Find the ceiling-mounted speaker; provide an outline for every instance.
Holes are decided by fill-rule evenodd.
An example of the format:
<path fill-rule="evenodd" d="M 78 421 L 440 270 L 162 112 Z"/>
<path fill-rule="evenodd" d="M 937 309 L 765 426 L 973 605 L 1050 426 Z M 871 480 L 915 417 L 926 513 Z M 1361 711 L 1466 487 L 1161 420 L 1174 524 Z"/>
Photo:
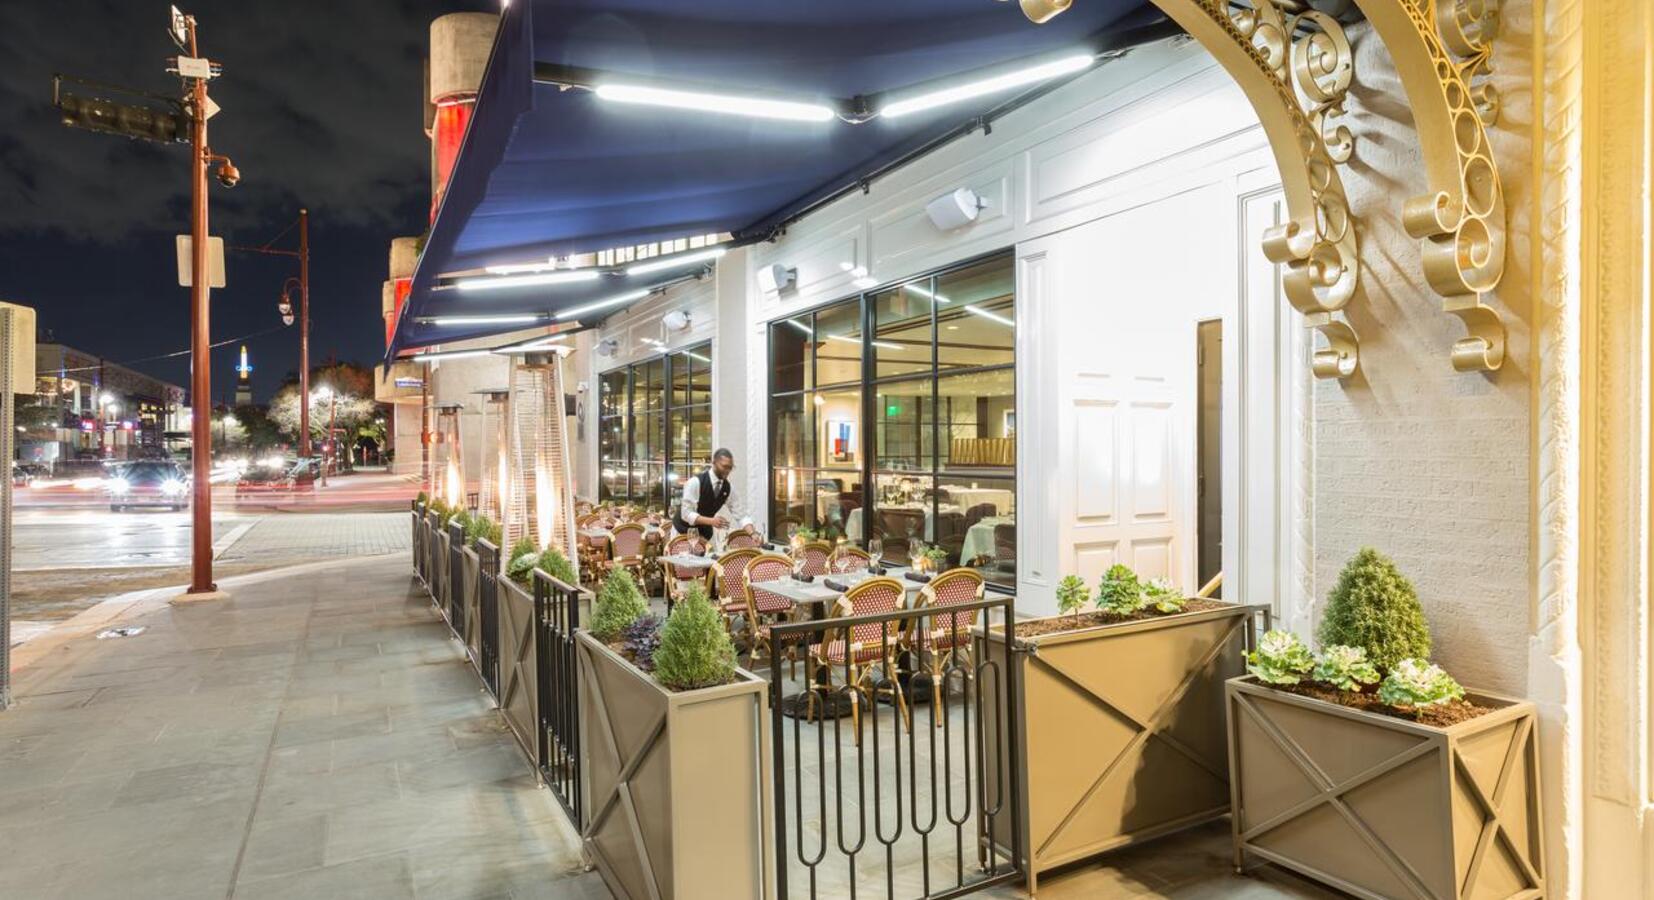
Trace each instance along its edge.
<path fill-rule="evenodd" d="M 610 338 L 600 341 L 596 348 L 597 355 L 601 357 L 614 357 L 618 351 L 619 343 L 617 339 Z"/>
<path fill-rule="evenodd" d="M 758 283 L 762 291 L 766 293 L 778 293 L 794 286 L 797 278 L 797 270 L 778 263 L 760 267 L 757 272 Z"/>
<path fill-rule="evenodd" d="M 978 194 L 969 188 L 959 188 L 930 202 L 925 209 L 926 215 L 938 230 L 949 231 L 974 222 L 986 204 Z"/>
<path fill-rule="evenodd" d="M 683 331 L 688 329 L 691 323 L 691 318 L 689 314 L 680 310 L 674 310 L 665 314 L 662 319 L 663 326 L 669 331 Z"/>
<path fill-rule="evenodd" d="M 1036 24 L 1042 24 L 1068 9 L 1072 5 L 1072 0 L 1020 0 L 1020 6 L 1026 17 Z"/>

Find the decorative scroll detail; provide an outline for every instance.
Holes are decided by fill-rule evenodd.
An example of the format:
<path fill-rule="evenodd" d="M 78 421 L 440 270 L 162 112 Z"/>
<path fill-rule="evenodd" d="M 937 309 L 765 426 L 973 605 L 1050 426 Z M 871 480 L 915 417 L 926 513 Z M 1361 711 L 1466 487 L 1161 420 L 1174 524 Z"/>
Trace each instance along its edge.
<path fill-rule="evenodd" d="M 1413 112 L 1431 192 L 1405 202 L 1402 221 L 1409 234 L 1424 241 L 1421 258 L 1426 279 L 1443 300 L 1444 309 L 1463 320 L 1470 334 L 1454 343 L 1450 361 L 1458 371 L 1493 371 L 1501 367 L 1505 354 L 1506 331 L 1499 314 L 1482 301 L 1498 284 L 1504 271 L 1506 219 L 1502 187 L 1485 130 L 1497 120 L 1501 99 L 1490 81 L 1491 41 L 1498 29 L 1498 0 L 1356 0 L 1393 58 Z"/>

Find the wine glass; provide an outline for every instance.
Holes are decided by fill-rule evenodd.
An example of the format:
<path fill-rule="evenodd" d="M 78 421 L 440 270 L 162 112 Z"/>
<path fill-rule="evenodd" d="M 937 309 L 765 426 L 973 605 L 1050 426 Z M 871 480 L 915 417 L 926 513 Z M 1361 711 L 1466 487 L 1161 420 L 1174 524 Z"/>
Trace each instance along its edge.
<path fill-rule="evenodd" d="M 869 539 L 868 544 L 868 551 L 872 559 L 872 565 L 882 565 L 883 559 L 882 555 L 883 549 L 882 537 L 874 536 Z"/>

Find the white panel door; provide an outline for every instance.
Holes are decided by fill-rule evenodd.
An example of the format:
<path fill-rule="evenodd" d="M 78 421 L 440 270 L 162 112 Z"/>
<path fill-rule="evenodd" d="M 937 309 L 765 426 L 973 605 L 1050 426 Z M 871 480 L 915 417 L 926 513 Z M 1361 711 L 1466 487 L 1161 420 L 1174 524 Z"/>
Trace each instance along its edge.
<path fill-rule="evenodd" d="M 1233 192 L 1213 186 L 1165 198 L 1020 246 L 1025 293 L 1039 296 L 1044 329 L 1024 351 L 1038 354 L 1027 368 L 1039 383 L 1025 385 L 1023 408 L 1041 416 L 1052 446 L 1041 456 L 1048 489 L 1038 495 L 1046 510 L 1023 507 L 1023 519 L 1043 511 L 1054 526 L 1046 537 L 1056 547 L 1047 582 L 1075 573 L 1091 584 L 1114 562 L 1126 563 L 1145 577 L 1165 577 L 1186 590 L 1194 590 L 1195 564 L 1197 322 L 1231 313 L 1235 297 Z M 1049 610 L 1048 591 L 1019 597 L 1019 607 L 1035 614 Z M 1024 544 L 1024 552 L 1038 556 L 1041 549 Z"/>

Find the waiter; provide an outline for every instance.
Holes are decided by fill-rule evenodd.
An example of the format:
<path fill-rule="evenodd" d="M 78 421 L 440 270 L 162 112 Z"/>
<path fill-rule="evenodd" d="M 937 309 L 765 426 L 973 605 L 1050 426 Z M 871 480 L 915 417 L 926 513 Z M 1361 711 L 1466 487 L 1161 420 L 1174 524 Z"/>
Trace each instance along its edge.
<path fill-rule="evenodd" d="M 720 512 L 728 502 L 730 495 L 728 477 L 734 468 L 733 454 L 727 448 L 720 448 L 713 453 L 711 466 L 685 483 L 678 514 L 674 519 L 674 525 L 681 534 L 693 530 L 698 531 L 702 538 L 708 540 L 712 538 L 714 528 L 728 528 L 729 522 Z"/>

